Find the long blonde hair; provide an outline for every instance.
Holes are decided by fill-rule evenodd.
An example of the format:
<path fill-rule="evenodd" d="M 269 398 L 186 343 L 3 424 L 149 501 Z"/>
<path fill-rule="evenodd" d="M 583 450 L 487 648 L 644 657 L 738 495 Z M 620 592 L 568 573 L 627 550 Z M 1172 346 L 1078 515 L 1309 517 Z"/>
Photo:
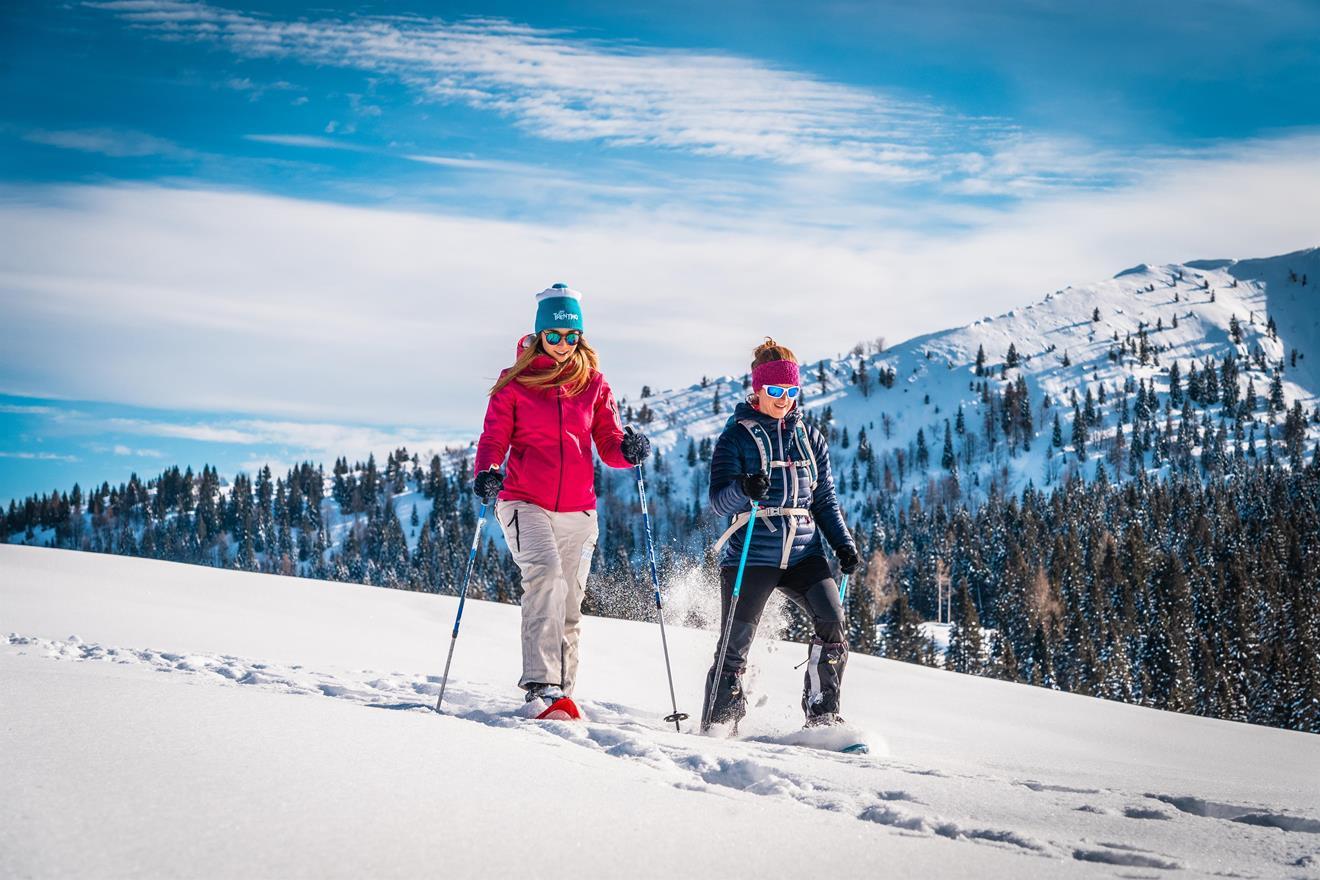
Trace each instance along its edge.
<path fill-rule="evenodd" d="M 541 355 L 550 356 L 543 348 L 541 336 L 537 333 L 534 342 L 526 345 L 522 350 L 512 366 L 504 372 L 490 390 L 488 395 L 493 395 L 514 380 L 527 387 L 537 390 L 561 386 L 565 387 L 567 396 L 573 396 L 584 390 L 591 381 L 592 374 L 598 370 L 599 360 L 596 352 L 587 342 L 585 336 L 580 337 L 577 345 L 565 361 L 549 369 L 528 372 L 534 359 Z"/>

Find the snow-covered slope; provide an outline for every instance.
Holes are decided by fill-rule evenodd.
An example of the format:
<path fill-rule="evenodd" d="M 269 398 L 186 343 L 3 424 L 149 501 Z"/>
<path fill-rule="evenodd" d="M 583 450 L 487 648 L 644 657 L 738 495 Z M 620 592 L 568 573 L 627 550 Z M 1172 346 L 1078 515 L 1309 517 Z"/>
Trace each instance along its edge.
<path fill-rule="evenodd" d="M 850 660 L 844 713 L 873 737 L 872 756 L 847 756 L 782 744 L 796 726 L 802 646 L 764 640 L 756 648 L 747 741 L 721 741 L 673 731 L 659 719 L 669 706 L 654 625 L 592 618 L 585 620 L 580 697 L 592 721 L 583 725 L 518 719 L 518 608 L 478 602 L 467 606 L 444 718 L 430 713 L 456 604 L 449 597 L 29 547 L 0 546 L 1 693 L 0 766 L 8 792 L 0 811 L 0 876 L 729 876 L 867 875 L 929 877 L 1151 876 L 1181 868 L 1184 875 L 1320 876 L 1320 737 L 1165 713 L 860 656 Z M 681 708 L 695 715 L 714 634 L 673 626 L 669 633 Z"/>
<path fill-rule="evenodd" d="M 1130 268 L 1109 280 L 1057 290 L 1020 309 L 910 340 L 878 353 L 875 345 L 862 343 L 850 354 L 817 361 L 815 353 L 802 351 L 806 409 L 819 416 L 829 407 L 836 432 L 848 429 L 851 447 L 834 446 L 835 472 L 853 474 L 859 431 L 865 429 L 879 471 L 889 468 L 898 499 L 947 475 L 941 466 L 942 438 L 962 407 L 967 432 L 953 437 L 961 492 L 982 495 L 993 481 L 1009 491 L 1053 485 L 1077 462 L 1071 452 L 1072 398 L 1104 387 L 1109 406 L 1101 406 L 1101 423 L 1091 430 L 1091 453 L 1079 473 L 1093 478 L 1096 458 L 1110 447 L 1118 423 L 1115 402 L 1129 383 L 1152 382 L 1162 409 L 1168 398 L 1170 366 L 1177 361 L 1185 389 L 1189 368 L 1212 358 L 1219 365 L 1230 350 L 1239 357 L 1241 391 L 1252 381 L 1260 399 L 1268 393 L 1275 365 L 1284 364 L 1282 383 L 1287 407 L 1299 400 L 1309 417 L 1320 402 L 1320 247 L 1277 257 L 1241 261 L 1215 260 Z M 627 401 L 636 416 L 644 403 L 653 417 L 650 428 L 659 448 L 679 452 L 670 462 L 681 471 L 677 486 L 688 485 L 682 458 L 689 442 L 718 435 L 735 403 L 746 395 L 743 376 L 728 376 Z M 1017 448 L 1001 434 L 992 449 L 986 419 L 990 413 L 978 386 L 984 380 L 994 392 L 1021 377 L 1030 393 L 1033 427 L 1029 449 Z M 857 336 L 873 337 L 884 332 L 885 314 L 856 316 Z M 1118 356 L 1119 345 L 1136 345 L 1144 330 L 1148 348 L 1146 361 L 1130 349 Z M 915 467 L 918 430 L 929 449 L 929 465 Z M 1061 418 L 1064 448 L 1051 446 L 1054 413 Z M 792 348 L 791 328 L 764 328 Z M 1109 465 L 1111 480 L 1126 477 L 1126 462 Z M 855 505 L 875 492 L 875 482 L 863 491 L 850 490 Z M 986 376 L 975 375 L 978 350 L 985 351 Z M 1017 368 L 1003 369 L 1011 345 L 1020 359 Z M 1229 329 L 1235 317 L 1241 328 L 1241 343 L 1233 343 Z M 1320 436 L 1320 424 L 1309 425 L 1308 451 Z M 880 370 L 893 370 L 892 388 L 879 384 Z M 1253 414 L 1261 422 L 1257 444 L 1264 443 L 1264 407 Z M 1259 351 L 1268 369 L 1251 361 Z M 868 372 L 865 383 L 855 381 L 863 367 Z M 1267 331 L 1270 318 L 1278 329 L 1274 337 Z M 1206 408 L 1217 420 L 1223 407 Z M 1282 415 L 1272 429 L 1277 443 Z"/>

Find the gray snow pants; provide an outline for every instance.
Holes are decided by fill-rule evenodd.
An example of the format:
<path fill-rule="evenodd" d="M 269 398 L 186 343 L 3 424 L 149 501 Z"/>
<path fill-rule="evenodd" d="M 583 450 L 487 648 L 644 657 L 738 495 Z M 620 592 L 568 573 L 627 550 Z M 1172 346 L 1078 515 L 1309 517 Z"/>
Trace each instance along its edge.
<path fill-rule="evenodd" d="M 581 607 L 598 534 L 596 511 L 553 512 L 526 501 L 500 500 L 495 511 L 512 555 L 522 575 L 522 651 L 523 669 L 519 684 L 521 688 L 533 683 L 558 684 L 571 696 L 576 678 Z"/>

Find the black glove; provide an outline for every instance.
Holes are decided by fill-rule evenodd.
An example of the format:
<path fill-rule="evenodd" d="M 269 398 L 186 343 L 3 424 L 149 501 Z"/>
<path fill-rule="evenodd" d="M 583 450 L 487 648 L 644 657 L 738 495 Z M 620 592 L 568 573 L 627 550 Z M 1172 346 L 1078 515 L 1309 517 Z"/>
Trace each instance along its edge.
<path fill-rule="evenodd" d="M 763 500 L 767 495 L 769 488 L 769 477 L 764 471 L 740 476 L 739 481 L 744 494 L 751 500 Z"/>
<path fill-rule="evenodd" d="M 858 567 L 860 560 L 858 553 L 854 546 L 850 545 L 846 545 L 835 552 L 838 559 L 841 572 L 846 575 L 850 575 Z"/>
<path fill-rule="evenodd" d="M 629 426 L 625 430 L 625 435 L 621 443 L 620 451 L 624 459 L 631 465 L 637 465 L 643 463 L 649 455 L 651 447 L 649 439 Z"/>
<path fill-rule="evenodd" d="M 473 490 L 475 494 L 482 498 L 483 502 L 489 504 L 494 499 L 501 489 L 505 478 L 498 470 L 490 469 L 478 474 L 473 485 Z"/>

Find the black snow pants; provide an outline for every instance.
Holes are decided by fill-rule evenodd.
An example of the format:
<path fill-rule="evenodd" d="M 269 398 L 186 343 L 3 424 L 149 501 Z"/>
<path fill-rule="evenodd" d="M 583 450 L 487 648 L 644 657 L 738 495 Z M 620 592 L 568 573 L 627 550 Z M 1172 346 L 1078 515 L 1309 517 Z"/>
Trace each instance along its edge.
<path fill-rule="evenodd" d="M 741 680 L 761 614 L 775 588 L 784 591 L 813 621 L 815 636 L 809 646 L 802 704 L 808 723 L 819 717 L 839 712 L 841 683 L 848 655 L 844 613 L 836 585 L 824 556 L 811 556 L 786 569 L 769 566 L 746 566 L 732 624 L 723 669 L 717 671 L 719 645 L 717 640 L 715 658 L 707 677 L 702 718 L 718 724 L 736 723 L 746 714 L 746 699 Z M 721 625 L 726 625 L 737 571 L 736 567 L 723 567 L 721 571 L 722 602 Z M 713 710 L 708 713 L 712 683 L 719 674 Z"/>

